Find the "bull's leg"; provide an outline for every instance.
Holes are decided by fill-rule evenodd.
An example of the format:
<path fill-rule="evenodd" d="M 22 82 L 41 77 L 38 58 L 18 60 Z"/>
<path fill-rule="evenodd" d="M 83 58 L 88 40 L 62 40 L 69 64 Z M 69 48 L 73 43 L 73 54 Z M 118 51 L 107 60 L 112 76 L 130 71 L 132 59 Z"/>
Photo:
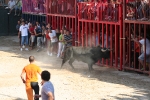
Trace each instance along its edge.
<path fill-rule="evenodd" d="M 74 66 L 72 64 L 75 60 L 76 59 L 72 58 L 69 60 L 69 64 L 74 70 Z"/>
<path fill-rule="evenodd" d="M 62 69 L 62 67 L 67 60 L 68 62 L 68 59 L 64 58 L 63 58 L 61 66 Z"/>
<path fill-rule="evenodd" d="M 89 65 L 88 63 L 89 71 L 95 70 L 91 67 L 94 65 L 90 63 Z"/>

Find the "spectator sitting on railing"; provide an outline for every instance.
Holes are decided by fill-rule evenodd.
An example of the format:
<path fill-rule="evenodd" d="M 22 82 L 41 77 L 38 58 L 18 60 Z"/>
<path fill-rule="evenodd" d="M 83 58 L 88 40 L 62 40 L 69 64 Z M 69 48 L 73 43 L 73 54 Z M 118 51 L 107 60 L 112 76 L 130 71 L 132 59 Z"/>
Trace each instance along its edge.
<path fill-rule="evenodd" d="M 17 11 L 18 9 L 19 11 L 18 17 L 19 16 L 20 16 L 22 9 L 22 0 L 18 0 L 15 5 L 16 5 L 15 8 L 15 16 Z"/>
<path fill-rule="evenodd" d="M 138 40 L 133 38 L 133 36 L 131 37 L 133 41 L 134 41 L 140 45 L 141 43 L 143 51 L 141 55 L 138 57 L 139 61 L 143 67 L 141 70 L 147 70 L 143 68 L 147 68 L 145 67 L 147 66 L 144 67 L 144 60 L 145 62 L 145 59 L 148 64 L 148 65 L 150 69 L 150 41 L 146 38 L 145 40 L 143 35 L 142 38 L 142 39 L 138 41 Z M 145 45 L 146 47 L 146 52 L 145 49 Z M 146 55 L 146 60 L 145 58 Z M 145 42 L 146 42 L 146 43 L 145 44 Z"/>
<path fill-rule="evenodd" d="M 4 8 L 6 9 L 10 9 L 10 13 L 12 11 L 15 5 L 15 1 L 14 0 L 10 0 L 8 3 L 8 7 Z M 10 14 L 9 12 L 8 14 Z"/>

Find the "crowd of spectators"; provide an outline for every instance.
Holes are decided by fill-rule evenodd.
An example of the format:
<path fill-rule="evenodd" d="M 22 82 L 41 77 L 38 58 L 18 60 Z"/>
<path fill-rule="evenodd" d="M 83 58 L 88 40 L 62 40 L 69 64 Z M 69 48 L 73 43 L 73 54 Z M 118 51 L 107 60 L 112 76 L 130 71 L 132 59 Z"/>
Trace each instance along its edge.
<path fill-rule="evenodd" d="M 18 23 L 16 26 L 17 32 L 18 30 L 18 34 L 20 45 L 20 50 L 23 51 L 24 49 L 28 51 L 28 50 L 32 50 L 36 49 L 37 53 L 45 48 L 46 48 L 47 52 L 47 55 L 51 56 L 56 55 L 58 56 L 56 57 L 63 57 L 63 53 L 66 48 L 72 46 L 72 32 L 70 30 L 65 27 L 64 27 L 61 29 L 54 29 L 52 28 L 50 23 L 46 24 L 45 22 L 39 23 L 38 21 L 34 23 L 35 22 L 28 22 L 23 20 L 20 22 L 19 20 Z"/>
<path fill-rule="evenodd" d="M 146 21 L 150 21 L 149 19 L 150 17 L 150 12 L 149 1 L 145 0 L 129 0 L 126 4 L 126 20 L 137 20 Z"/>
<path fill-rule="evenodd" d="M 80 16 L 84 19 L 100 20 L 111 21 L 118 21 L 119 17 L 119 12 L 118 14 L 119 9 L 119 5 L 117 5 L 122 3 L 120 2 L 119 2 L 116 0 L 87 0 L 89 1 L 84 1 L 86 3 L 81 3 L 80 7 L 81 9 L 80 13 L 81 13 L 82 16 Z M 84 2 L 82 0 L 78 1 L 80 2 Z M 88 13 L 88 17 L 87 15 Z"/>

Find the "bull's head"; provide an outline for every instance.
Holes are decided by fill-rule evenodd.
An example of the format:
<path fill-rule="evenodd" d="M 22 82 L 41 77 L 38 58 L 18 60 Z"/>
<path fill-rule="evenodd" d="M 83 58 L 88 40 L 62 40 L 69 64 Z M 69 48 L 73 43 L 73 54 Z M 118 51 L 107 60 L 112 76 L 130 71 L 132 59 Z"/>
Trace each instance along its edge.
<path fill-rule="evenodd" d="M 112 49 L 106 48 L 102 48 L 101 51 L 102 52 L 101 57 L 105 59 L 109 59 L 110 57 L 110 51 L 114 50 Z"/>

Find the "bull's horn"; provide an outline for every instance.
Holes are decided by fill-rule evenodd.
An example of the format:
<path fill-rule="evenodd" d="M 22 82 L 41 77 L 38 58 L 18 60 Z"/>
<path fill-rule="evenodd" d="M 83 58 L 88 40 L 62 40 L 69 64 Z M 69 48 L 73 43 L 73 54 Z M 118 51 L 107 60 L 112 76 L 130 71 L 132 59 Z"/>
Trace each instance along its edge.
<path fill-rule="evenodd" d="M 108 49 L 109 51 L 113 51 L 113 49 Z"/>
<path fill-rule="evenodd" d="M 105 52 L 107 50 L 101 49 L 102 52 Z"/>

